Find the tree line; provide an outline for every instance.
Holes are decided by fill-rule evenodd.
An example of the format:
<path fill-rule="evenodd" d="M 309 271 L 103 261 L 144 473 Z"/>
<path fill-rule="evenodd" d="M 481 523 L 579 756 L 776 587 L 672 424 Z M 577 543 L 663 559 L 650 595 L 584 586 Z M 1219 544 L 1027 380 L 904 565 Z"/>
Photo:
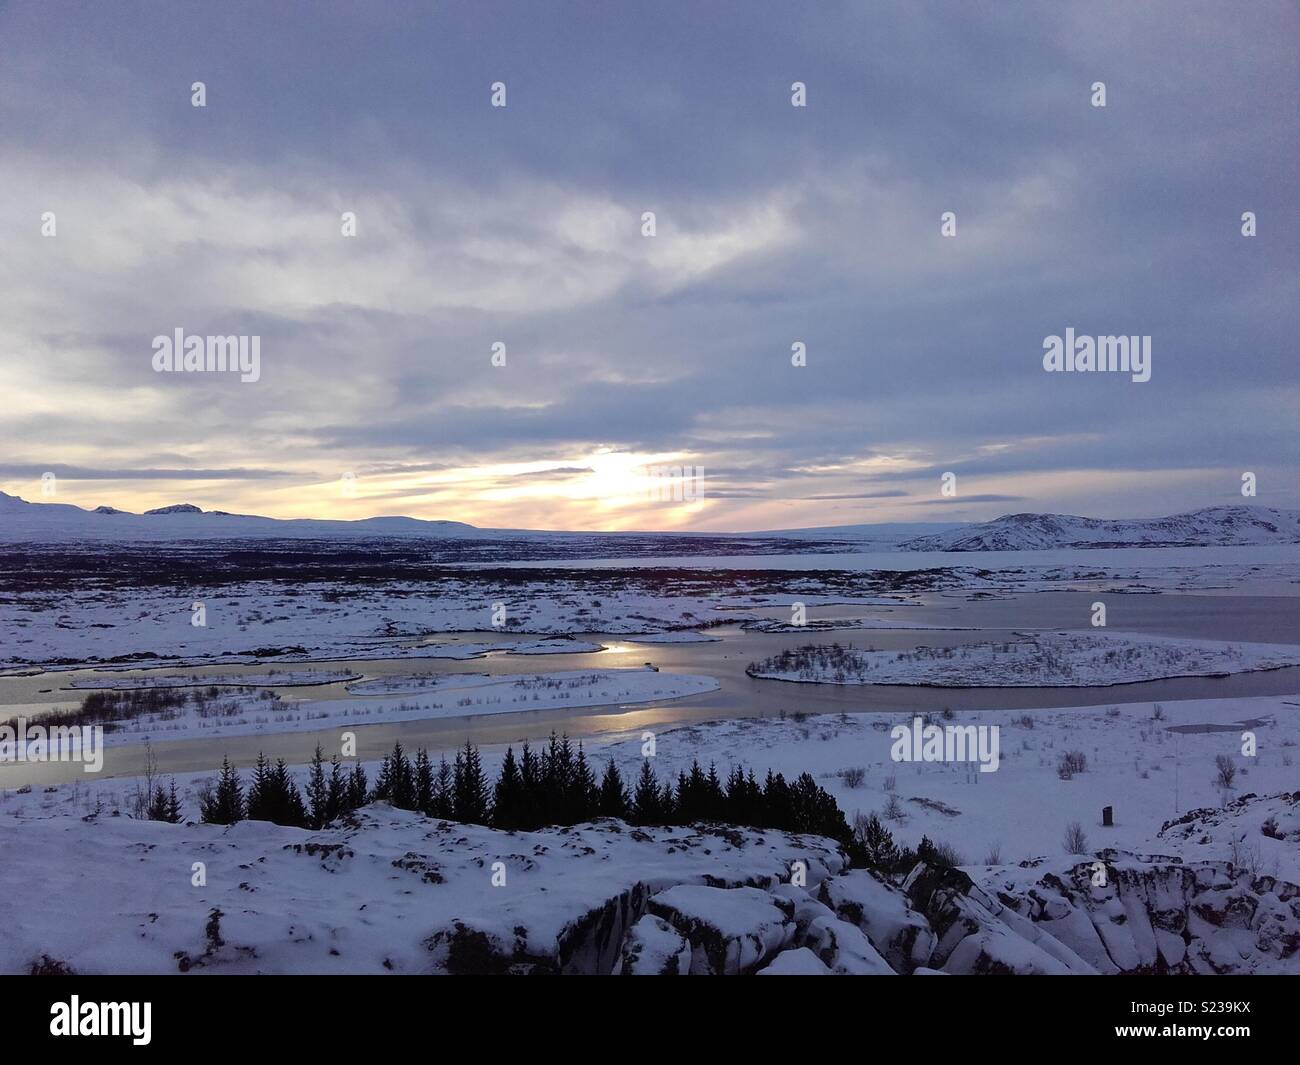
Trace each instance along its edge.
<path fill-rule="evenodd" d="M 483 825 L 506 830 L 533 830 L 548 825 L 569 825 L 607 816 L 638 825 L 685 825 L 708 821 L 821 835 L 851 844 L 854 836 L 833 797 L 806 772 L 792 782 L 769 770 L 761 783 L 752 772 L 737 765 L 724 779 L 712 763 L 706 770 L 696 761 L 674 779 L 660 780 L 644 758 L 637 779 L 629 784 L 611 759 L 598 777 L 582 747 L 552 733 L 547 744 L 536 751 L 525 741 L 518 757 L 508 748 L 495 781 L 484 771 L 477 748 L 468 741 L 449 764 L 443 755 L 436 766 L 423 747 L 410 756 L 399 741 L 381 762 L 372 786 L 359 762 L 348 769 L 336 757 L 327 764 L 318 745 L 301 790 L 282 758 L 272 763 L 260 754 L 247 786 L 226 758 L 215 785 L 200 795 L 201 818 L 206 823 L 229 824 L 248 818 L 316 830 L 374 800 L 436 818 Z"/>

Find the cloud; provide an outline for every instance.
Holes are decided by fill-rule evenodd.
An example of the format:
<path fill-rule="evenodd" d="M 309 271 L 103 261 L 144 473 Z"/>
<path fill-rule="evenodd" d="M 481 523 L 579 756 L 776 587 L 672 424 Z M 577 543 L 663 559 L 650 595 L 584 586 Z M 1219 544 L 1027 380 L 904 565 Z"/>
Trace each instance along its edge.
<path fill-rule="evenodd" d="M 258 480 L 278 478 L 299 478 L 304 475 L 299 471 L 248 468 L 206 469 L 128 468 L 115 469 L 69 466 L 56 463 L 46 466 L 0 463 L 0 478 L 39 478 L 48 471 L 63 479 L 97 481 L 120 480 Z"/>
<path fill-rule="evenodd" d="M 0 291 L 1 489 L 52 468 L 85 470 L 106 502 L 135 511 L 203 479 L 220 509 L 356 517 L 366 498 L 393 498 L 422 516 L 514 525 L 753 528 L 906 518 L 915 506 L 939 507 L 938 476 L 956 471 L 972 508 L 1013 500 L 1028 508 L 1117 513 L 1159 499 L 1175 510 L 1221 499 L 1244 469 L 1259 474 L 1263 503 L 1297 505 L 1295 248 L 1300 231 L 1289 193 L 1300 158 L 1287 94 L 1259 90 L 1295 80 L 1294 12 L 1273 2 L 1233 11 L 1207 6 L 1072 3 L 1047 11 L 971 11 L 960 5 L 794 10 L 778 2 L 720 3 L 707 15 L 683 5 L 659 11 L 654 34 L 618 14 L 560 2 L 531 12 L 525 33 L 514 5 L 314 9 L 307 34 L 298 8 L 86 6 L 72 22 L 37 4 L 0 8 Z M 612 452 L 704 466 L 710 496 L 688 513 L 575 495 Z M 1042 373 L 1041 338 L 1065 329 L 1153 335 L 1152 382 Z M 263 375 L 257 384 L 150 370 L 150 338 L 175 329 L 262 337 Z M 486 86 L 505 79 L 510 106 L 491 110 Z M 342 473 L 359 474 L 368 496 L 339 494 Z M 789 83 L 809 84 L 809 108 L 789 107 Z M 1108 108 L 1087 105 L 1092 81 L 1108 81 Z M 189 107 L 191 81 L 208 83 L 208 108 Z M 1239 216 L 1257 211 L 1260 236 L 1242 238 Z M 940 212 L 956 212 L 957 237 L 940 236 Z M 56 212 L 58 237 L 40 235 L 43 211 Z M 357 213 L 357 237 L 340 235 L 342 212 Z M 642 212 L 656 213 L 656 236 L 641 236 Z M 806 344 L 807 366 L 790 365 L 793 343 Z"/>

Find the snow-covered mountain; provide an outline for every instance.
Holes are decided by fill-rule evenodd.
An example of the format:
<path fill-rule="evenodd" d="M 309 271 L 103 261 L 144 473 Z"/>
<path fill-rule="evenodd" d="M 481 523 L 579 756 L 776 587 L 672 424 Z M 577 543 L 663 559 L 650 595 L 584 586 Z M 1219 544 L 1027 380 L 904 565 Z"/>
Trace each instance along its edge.
<path fill-rule="evenodd" d="M 854 541 L 856 550 L 970 551 L 1147 546 L 1204 546 L 1300 543 L 1300 512 L 1253 506 L 1213 507 L 1163 518 L 1111 520 L 1052 514 L 1014 514 L 985 523 L 901 523 L 863 524 L 731 534 L 678 533 L 593 533 L 481 528 L 458 521 L 385 516 L 356 520 L 282 519 L 209 510 L 184 502 L 136 514 L 104 505 L 90 510 L 70 504 L 33 502 L 0 491 L 0 542 L 55 543 L 262 539 L 359 539 L 387 537 L 476 540 L 523 538 L 575 544 L 583 538 L 706 538 L 716 542 L 745 539 L 759 544 L 778 539 L 823 544 L 829 541 Z"/>
<path fill-rule="evenodd" d="M 154 541 L 259 538 L 415 537 L 463 538 L 511 536 L 512 531 L 480 529 L 462 522 L 401 517 L 377 517 L 359 520 L 282 519 L 204 510 L 191 504 L 178 504 L 136 514 L 102 506 L 90 511 L 70 504 L 31 502 L 0 492 L 0 542 L 123 541 Z"/>
<path fill-rule="evenodd" d="M 1094 519 L 1070 515 L 1023 513 L 1002 516 L 992 521 L 907 540 L 900 547 L 917 551 L 1011 551 L 1059 548 L 1089 548 L 1167 546 L 1216 546 L 1300 543 L 1300 511 L 1239 505 L 1212 507 L 1166 517 L 1146 519 Z"/>
<path fill-rule="evenodd" d="M 878 544 L 882 546 L 894 545 L 923 536 L 943 534 L 951 531 L 970 528 L 970 523 L 950 522 L 899 522 L 895 523 L 871 523 L 772 530 L 749 534 L 743 534 L 761 538 L 783 538 L 818 541 L 858 541 Z"/>

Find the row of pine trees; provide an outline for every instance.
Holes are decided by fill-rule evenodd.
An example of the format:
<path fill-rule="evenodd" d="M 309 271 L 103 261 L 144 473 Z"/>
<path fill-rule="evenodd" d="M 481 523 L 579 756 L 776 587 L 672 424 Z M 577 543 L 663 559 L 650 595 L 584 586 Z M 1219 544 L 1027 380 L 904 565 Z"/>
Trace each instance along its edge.
<path fill-rule="evenodd" d="M 202 821 L 227 825 L 247 818 L 316 829 L 372 801 L 386 801 L 395 807 L 437 818 L 510 830 L 532 830 L 548 825 L 569 825 L 601 817 L 615 817 L 637 825 L 682 825 L 708 821 L 809 833 L 849 841 L 852 835 L 835 800 L 806 772 L 792 783 L 769 771 L 761 784 L 752 772 L 736 766 L 724 780 L 711 764 L 706 771 L 696 762 L 673 781 L 659 781 L 646 759 L 630 788 L 611 759 L 598 780 L 580 742 L 575 750 L 567 737 L 552 736 L 540 751 L 525 743 L 518 758 L 509 747 L 494 783 L 484 771 L 477 748 L 468 741 L 449 764 L 444 755 L 435 766 L 423 747 L 410 757 L 399 741 L 381 763 L 372 787 L 360 763 L 347 770 L 337 758 L 326 764 L 319 746 L 311 763 L 305 788 L 300 790 L 282 758 L 272 764 L 260 754 L 248 787 L 225 759 L 215 787 L 199 797 Z"/>

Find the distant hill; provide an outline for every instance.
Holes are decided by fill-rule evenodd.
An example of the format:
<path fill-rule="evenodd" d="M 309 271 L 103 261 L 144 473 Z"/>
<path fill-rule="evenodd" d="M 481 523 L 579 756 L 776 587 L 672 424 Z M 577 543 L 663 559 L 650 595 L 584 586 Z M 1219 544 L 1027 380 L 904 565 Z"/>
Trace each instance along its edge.
<path fill-rule="evenodd" d="M 466 538 L 520 535 L 513 530 L 484 530 L 462 522 L 401 517 L 377 517 L 352 521 L 320 519 L 281 519 L 204 510 L 191 504 L 178 504 L 135 514 L 108 507 L 87 510 L 70 504 L 34 503 L 0 492 L 0 542 L 133 541 L 263 538 L 408 537 Z"/>
<path fill-rule="evenodd" d="M 1106 520 L 1067 515 L 1026 513 L 1006 515 L 989 522 L 965 526 L 945 532 L 913 538 L 899 545 L 907 551 L 1007 551 L 1061 548 L 1110 548 L 1123 547 L 1251 545 L 1300 543 L 1300 511 L 1239 505 L 1207 508 L 1160 518 Z"/>
<path fill-rule="evenodd" d="M 970 523 L 939 522 L 854 524 L 774 530 L 739 535 L 766 538 L 785 538 L 803 540 L 861 541 L 886 545 L 894 545 L 926 535 L 934 535 L 971 527 Z"/>
<path fill-rule="evenodd" d="M 635 554 L 681 553 L 690 541 L 708 542 L 710 552 L 733 546 L 738 553 L 789 553 L 790 549 L 773 541 L 805 541 L 811 551 L 840 550 L 827 542 L 852 543 L 842 550 L 976 551 L 1145 546 L 1192 546 L 1300 543 L 1300 512 L 1248 506 L 1214 507 L 1164 518 L 1109 520 L 1050 514 L 1011 514 L 986 523 L 892 523 L 847 525 L 733 534 L 715 533 L 572 532 L 482 528 L 456 521 L 384 516 L 356 520 L 281 519 L 208 510 L 184 502 L 136 514 L 105 506 L 89 510 L 69 504 L 30 502 L 0 491 L 0 542 L 50 543 L 268 539 L 370 539 L 390 537 L 495 541 L 515 539 L 569 546 L 580 554 L 599 549 L 621 556 L 620 543 L 636 544 Z"/>

